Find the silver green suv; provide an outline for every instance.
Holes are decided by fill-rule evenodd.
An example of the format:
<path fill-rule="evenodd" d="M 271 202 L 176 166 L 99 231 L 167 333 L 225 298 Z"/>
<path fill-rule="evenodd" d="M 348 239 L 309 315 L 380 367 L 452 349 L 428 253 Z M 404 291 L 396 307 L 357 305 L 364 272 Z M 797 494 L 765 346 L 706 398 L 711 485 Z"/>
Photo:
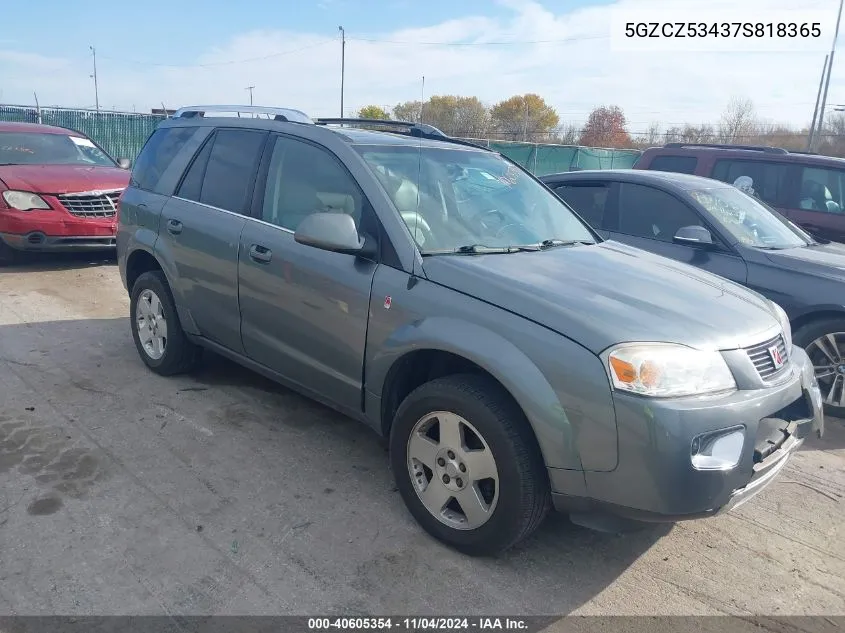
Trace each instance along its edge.
<path fill-rule="evenodd" d="M 464 552 L 481 555 L 503 550 L 532 533 L 552 506 L 586 525 L 608 516 L 651 521 L 673 521 L 711 516 L 741 504 L 771 482 L 811 431 L 823 431 L 820 395 L 806 352 L 792 345 L 789 322 L 780 307 L 756 293 L 704 271 L 601 238 L 542 183 L 498 153 L 447 137 L 433 127 L 399 122 L 312 119 L 297 110 L 214 106 L 184 108 L 156 129 L 136 161 L 131 182 L 121 199 L 117 243 L 121 276 L 130 294 L 132 335 L 143 363 L 161 375 L 188 371 L 199 361 L 201 349 L 210 349 L 363 422 L 389 439 L 391 467 L 408 510 L 429 533 Z"/>

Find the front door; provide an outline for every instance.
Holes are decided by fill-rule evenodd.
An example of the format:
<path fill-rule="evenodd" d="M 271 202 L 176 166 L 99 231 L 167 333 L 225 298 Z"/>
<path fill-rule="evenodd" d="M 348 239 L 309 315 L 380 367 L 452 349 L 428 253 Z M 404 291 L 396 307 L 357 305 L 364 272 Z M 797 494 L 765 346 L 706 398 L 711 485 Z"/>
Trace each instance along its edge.
<path fill-rule="evenodd" d="M 238 298 L 238 257 L 241 233 L 245 225 L 261 151 L 268 133 L 241 129 L 220 129 L 208 139 L 193 160 L 175 194 L 164 207 L 160 221 L 159 238 L 156 247 L 164 261 L 170 262 L 176 268 L 174 277 L 192 319 L 203 336 L 236 352 L 242 352 Z"/>
<path fill-rule="evenodd" d="M 349 255 L 330 252 L 297 243 L 293 233 L 301 220 L 312 213 L 328 211 L 351 214 L 358 226 L 374 220 L 366 200 L 353 178 L 335 156 L 322 147 L 289 137 L 279 136 L 271 140 L 273 150 L 266 153 L 261 172 L 265 183 L 262 205 L 256 205 L 256 218 L 248 220 L 241 235 L 239 262 L 239 289 L 242 339 L 245 351 L 249 357 L 309 391 L 321 394 L 341 408 L 360 413 L 361 407 L 364 360 L 371 286 L 377 263 Z"/>
<path fill-rule="evenodd" d="M 747 279 L 747 267 L 745 261 L 720 240 L 718 236 L 694 208 L 672 194 L 651 186 L 624 182 L 614 184 L 616 191 L 613 196 L 615 207 L 612 212 L 605 215 L 609 238 L 703 269 L 744 285 Z M 679 228 L 696 225 L 703 226 L 711 231 L 715 244 L 714 248 L 704 248 L 674 243 L 674 237 Z"/>

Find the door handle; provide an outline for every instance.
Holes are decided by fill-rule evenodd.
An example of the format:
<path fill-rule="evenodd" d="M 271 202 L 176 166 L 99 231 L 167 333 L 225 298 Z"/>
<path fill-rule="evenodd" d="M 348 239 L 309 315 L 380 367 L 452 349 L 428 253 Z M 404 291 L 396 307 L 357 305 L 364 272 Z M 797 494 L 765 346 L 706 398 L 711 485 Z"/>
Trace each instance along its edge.
<path fill-rule="evenodd" d="M 252 260 L 261 263 L 267 263 L 271 261 L 272 255 L 272 251 L 263 246 L 256 244 L 250 245 L 249 255 Z"/>
<path fill-rule="evenodd" d="M 182 222 L 177 220 L 172 219 L 167 221 L 167 231 L 172 234 L 176 235 L 182 232 L 183 226 Z"/>

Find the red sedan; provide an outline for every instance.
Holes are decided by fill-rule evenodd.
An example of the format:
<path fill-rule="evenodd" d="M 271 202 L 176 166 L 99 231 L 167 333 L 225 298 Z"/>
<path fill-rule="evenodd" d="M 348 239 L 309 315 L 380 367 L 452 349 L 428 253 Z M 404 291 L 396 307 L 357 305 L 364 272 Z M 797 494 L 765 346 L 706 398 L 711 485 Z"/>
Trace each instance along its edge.
<path fill-rule="evenodd" d="M 38 124 L 0 122 L 0 263 L 11 261 L 22 251 L 61 251 L 114 249 L 118 198 L 129 182 L 128 160 L 117 162 L 89 138 L 73 130 Z"/>

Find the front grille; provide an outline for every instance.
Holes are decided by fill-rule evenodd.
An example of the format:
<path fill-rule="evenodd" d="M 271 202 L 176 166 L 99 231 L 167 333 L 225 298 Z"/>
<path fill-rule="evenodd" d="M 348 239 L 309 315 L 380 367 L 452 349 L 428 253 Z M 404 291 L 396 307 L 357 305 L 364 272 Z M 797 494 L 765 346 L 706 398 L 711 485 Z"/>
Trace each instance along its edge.
<path fill-rule="evenodd" d="M 115 216 L 116 212 L 118 199 L 122 190 L 116 190 L 99 193 L 78 193 L 57 195 L 57 197 L 61 204 L 72 214 L 78 217 L 91 218 L 102 218 Z"/>
<path fill-rule="evenodd" d="M 765 380 L 770 380 L 777 377 L 787 370 L 789 362 L 786 346 L 782 334 L 759 344 L 745 349 L 749 357 L 761 378 Z M 784 362 L 783 366 L 779 368 L 776 366 L 769 349 L 776 346 Z"/>

